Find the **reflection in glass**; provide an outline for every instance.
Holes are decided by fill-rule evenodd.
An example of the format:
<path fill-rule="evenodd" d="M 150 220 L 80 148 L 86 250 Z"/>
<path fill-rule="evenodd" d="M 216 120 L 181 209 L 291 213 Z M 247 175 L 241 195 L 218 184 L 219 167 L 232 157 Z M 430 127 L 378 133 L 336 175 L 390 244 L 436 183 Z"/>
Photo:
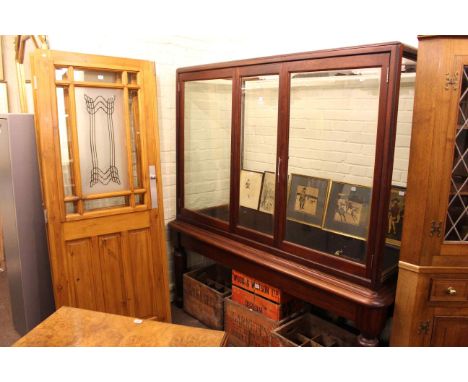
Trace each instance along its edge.
<path fill-rule="evenodd" d="M 76 195 L 74 177 L 74 173 L 72 165 L 73 161 L 73 153 L 72 136 L 69 112 L 69 92 L 68 88 L 56 87 L 57 106 L 60 147 L 64 192 L 64 196 L 71 196 Z"/>
<path fill-rule="evenodd" d="M 184 207 L 225 221 L 229 221 L 230 173 L 231 139 L 232 80 L 228 79 L 192 81 L 185 83 L 184 122 Z"/>
<path fill-rule="evenodd" d="M 66 214 L 72 214 L 77 213 L 77 207 L 75 202 L 66 202 L 65 205 L 65 210 Z"/>
<path fill-rule="evenodd" d="M 101 209 L 129 206 L 129 198 L 126 196 L 119 196 L 121 197 L 103 198 L 105 199 L 85 200 L 84 203 L 84 207 L 85 211 L 91 211 Z"/>
<path fill-rule="evenodd" d="M 269 234 L 273 234 L 273 217 L 275 200 L 276 158 L 277 134 L 278 102 L 279 75 L 270 75 L 266 76 L 242 78 L 242 103 L 241 107 L 242 141 L 240 185 L 239 216 L 239 225 Z"/>
<path fill-rule="evenodd" d="M 394 159 L 392 178 L 392 186 L 390 192 L 386 237 L 382 267 L 384 271 L 389 270 L 397 266 L 399 257 L 404 217 L 407 182 L 412 125 L 412 121 L 416 72 L 416 62 L 409 59 L 403 59 L 401 70 L 399 97 Z"/>
<path fill-rule="evenodd" d="M 137 73 L 132 72 L 128 72 L 127 77 L 128 84 L 135 85 L 137 84 Z"/>
<path fill-rule="evenodd" d="M 373 182 L 379 103 L 381 68 L 376 68 L 296 73 L 291 75 L 290 117 L 288 174 L 301 175 L 300 183 L 305 189 L 303 197 L 305 206 L 309 203 L 325 203 L 327 212 L 318 226 L 307 224 L 307 221 L 320 222 L 313 216 L 307 216 L 307 211 L 298 215 L 299 211 L 294 211 L 295 203 L 288 204 L 287 216 L 303 216 L 301 221 L 287 218 L 285 237 L 286 241 L 360 262 L 365 262 L 366 243 L 370 212 L 371 189 Z M 289 198 L 301 198 L 300 191 L 290 189 Z M 323 213 L 321 208 L 313 208 L 309 204 L 309 214 Z M 320 186 L 324 180 L 330 180 L 330 187 Z"/>
<path fill-rule="evenodd" d="M 461 74 L 461 79 L 462 83 L 459 98 L 458 117 L 455 135 L 455 140 L 454 157 L 452 169 L 451 185 L 449 199 L 446 223 L 445 241 L 464 242 L 468 240 L 468 132 L 468 66 L 465 66 Z"/>
<path fill-rule="evenodd" d="M 134 195 L 135 201 L 135 205 L 143 205 L 144 203 L 144 194 L 136 194 Z"/>
<path fill-rule="evenodd" d="M 75 68 L 73 73 L 74 81 L 81 82 L 92 82 L 115 83 L 121 83 L 121 78 L 122 74 L 119 72 L 99 71 L 86 69 L 84 70 L 77 69 Z"/>
<path fill-rule="evenodd" d="M 55 79 L 58 80 L 68 80 L 68 68 L 57 68 L 55 71 Z"/>
<path fill-rule="evenodd" d="M 141 139 L 140 132 L 139 115 L 138 92 L 137 90 L 129 90 L 129 112 L 130 128 L 131 150 L 132 168 L 133 180 L 133 184 L 134 188 L 138 188 L 142 187 L 141 182 Z"/>

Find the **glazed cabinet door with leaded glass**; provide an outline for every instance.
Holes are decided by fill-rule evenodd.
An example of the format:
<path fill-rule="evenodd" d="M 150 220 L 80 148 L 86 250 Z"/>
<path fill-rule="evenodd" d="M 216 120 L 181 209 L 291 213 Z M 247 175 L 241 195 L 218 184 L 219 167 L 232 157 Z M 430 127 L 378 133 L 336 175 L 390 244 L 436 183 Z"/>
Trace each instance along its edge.
<path fill-rule="evenodd" d="M 417 74 L 413 120 L 413 128 L 405 216 L 400 260 L 406 263 L 416 264 L 424 266 L 459 266 L 468 264 L 468 66 L 468 52 L 466 40 L 461 38 L 423 37 L 418 55 L 418 64 L 420 68 Z"/>
<path fill-rule="evenodd" d="M 442 238 L 440 252 L 440 256 L 455 256 L 468 255 L 468 208 L 468 55 L 455 56 L 453 70 L 447 73 L 446 84 L 446 89 L 450 94 L 450 105 L 447 123 L 447 149 L 445 155 L 444 162 L 448 176 L 447 184 L 442 185 L 441 195 L 443 208 L 439 212 L 439 222 L 436 218 L 436 225 L 440 225 L 440 230 L 436 229 L 436 234 Z"/>
<path fill-rule="evenodd" d="M 56 307 L 66 305 L 118 314 L 170 320 L 170 316 L 159 156 L 156 104 L 156 90 L 154 64 L 146 61 L 49 51 L 36 51 L 32 56 L 37 139 L 45 211 L 47 215 L 48 238 Z"/>

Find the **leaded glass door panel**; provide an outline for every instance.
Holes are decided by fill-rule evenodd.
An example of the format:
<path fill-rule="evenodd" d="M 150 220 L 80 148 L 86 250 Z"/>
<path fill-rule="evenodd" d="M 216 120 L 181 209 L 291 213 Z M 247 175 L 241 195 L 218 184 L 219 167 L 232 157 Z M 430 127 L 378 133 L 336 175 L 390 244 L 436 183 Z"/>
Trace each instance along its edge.
<path fill-rule="evenodd" d="M 450 114 L 448 126 L 448 142 L 446 156 L 446 162 L 449 170 L 448 175 L 449 186 L 445 185 L 443 194 L 447 208 L 440 217 L 440 222 L 444 222 L 439 232 L 436 220 L 436 235 L 441 238 L 441 255 L 463 255 L 468 253 L 468 207 L 468 56 L 456 56 L 453 73 L 447 73 L 446 91 L 451 93 L 450 108 Z"/>

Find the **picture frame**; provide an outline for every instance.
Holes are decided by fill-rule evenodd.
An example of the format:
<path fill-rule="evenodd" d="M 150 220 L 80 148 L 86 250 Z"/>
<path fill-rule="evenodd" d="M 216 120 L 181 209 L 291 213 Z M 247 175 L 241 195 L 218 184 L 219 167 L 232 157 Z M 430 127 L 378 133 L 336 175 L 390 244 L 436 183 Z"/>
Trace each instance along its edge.
<path fill-rule="evenodd" d="M 296 174 L 291 174 L 287 207 L 287 219 L 304 224 L 321 228 L 324 214 L 326 207 L 326 203 L 329 190 L 330 180 L 311 176 Z"/>
<path fill-rule="evenodd" d="M 401 239 L 402 231 L 404 220 L 405 200 L 406 194 L 406 188 L 398 186 L 392 186 L 390 195 L 388 216 L 388 220 L 386 236 L 386 243 L 399 247 L 400 247 L 401 243 Z"/>
<path fill-rule="evenodd" d="M 367 240 L 368 231 L 370 218 L 371 188 L 369 187 L 341 182 L 332 181 L 328 198 L 326 210 L 323 223 L 323 229 L 332 232 L 358 239 Z"/>
<path fill-rule="evenodd" d="M 248 170 L 241 170 L 240 176 L 239 191 L 239 204 L 240 206 L 253 209 L 258 210 L 263 179 L 264 174 L 261 172 L 252 171 Z"/>
<path fill-rule="evenodd" d="M 259 211 L 264 212 L 270 214 L 274 214 L 275 200 L 275 196 L 276 174 L 269 171 L 265 171 L 264 173 L 261 192 L 260 196 Z"/>

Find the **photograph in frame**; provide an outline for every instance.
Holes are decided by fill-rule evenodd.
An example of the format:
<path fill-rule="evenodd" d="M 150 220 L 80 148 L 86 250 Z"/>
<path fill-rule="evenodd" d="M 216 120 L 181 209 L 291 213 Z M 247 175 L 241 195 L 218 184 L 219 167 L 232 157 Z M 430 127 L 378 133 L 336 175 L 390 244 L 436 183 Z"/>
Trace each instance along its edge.
<path fill-rule="evenodd" d="M 259 205 L 260 195 L 262 184 L 263 177 L 263 173 L 259 172 L 245 170 L 241 170 L 240 178 L 239 201 L 239 205 L 245 207 L 257 210 Z"/>
<path fill-rule="evenodd" d="M 287 219 L 313 226 L 321 227 L 324 214 L 329 186 L 330 181 L 326 179 L 296 174 L 291 174 L 287 207 Z"/>
<path fill-rule="evenodd" d="M 389 204 L 388 219 L 388 223 L 386 235 L 386 242 L 389 244 L 399 246 L 401 245 L 401 239 L 404 217 L 405 203 L 406 189 L 402 187 L 392 186 L 391 191 Z"/>
<path fill-rule="evenodd" d="M 266 213 L 273 214 L 274 210 L 275 202 L 275 183 L 276 177 L 274 172 L 265 171 L 264 175 L 263 180 L 260 199 L 259 210 Z"/>
<path fill-rule="evenodd" d="M 371 188 L 363 186 L 350 184 L 341 182 L 332 181 L 323 225 L 324 229 L 330 231 L 352 237 L 366 240 L 367 238 L 370 216 Z"/>

